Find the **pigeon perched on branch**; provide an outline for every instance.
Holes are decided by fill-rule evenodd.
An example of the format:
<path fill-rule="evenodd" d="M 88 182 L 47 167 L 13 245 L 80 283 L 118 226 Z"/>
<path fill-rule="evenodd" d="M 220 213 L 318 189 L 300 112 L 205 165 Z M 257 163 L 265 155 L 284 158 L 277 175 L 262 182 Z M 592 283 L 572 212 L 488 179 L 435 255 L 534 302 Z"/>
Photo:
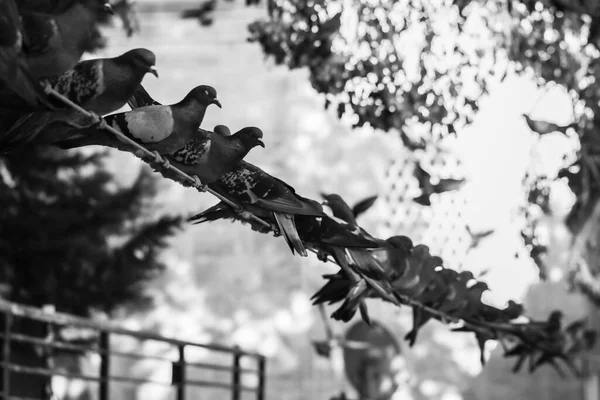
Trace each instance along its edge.
<path fill-rule="evenodd" d="M 294 189 L 284 182 L 268 174 L 261 169 L 251 164 L 242 161 L 237 167 L 222 175 L 220 179 L 208 186 L 225 197 L 240 205 L 247 211 L 276 225 L 279 231 L 283 235 L 291 250 L 303 256 L 307 256 L 306 249 L 296 229 L 295 217 L 301 215 L 326 217 L 319 204 L 296 194 Z M 205 213 L 200 213 L 188 219 L 192 221 L 200 221 L 215 220 Z M 235 210 L 231 209 L 230 219 L 244 219 L 237 215 Z"/>
<path fill-rule="evenodd" d="M 353 225 L 358 226 L 356 219 L 358 215 L 362 214 L 372 206 L 376 200 L 378 196 L 371 196 L 360 201 L 351 208 L 342 197 L 337 194 L 328 194 L 322 193 L 321 195 L 325 200 L 325 204 L 330 207 L 335 217 L 339 218 L 348 223 Z"/>
<path fill-rule="evenodd" d="M 154 53 L 144 48 L 130 50 L 118 57 L 96 59 L 79 62 L 75 67 L 56 78 L 52 79 L 53 89 L 95 115 L 104 115 L 115 111 L 124 106 L 140 84 L 145 75 L 149 73 L 159 76 L 154 67 L 156 60 Z M 56 102 L 60 110 L 50 111 L 41 111 L 21 115 L 4 134 L 0 142 L 4 151 L 8 150 L 8 143 L 21 145 L 32 140 L 45 128 L 54 122 L 60 121 L 77 128 L 84 128 L 98 122 L 98 117 L 90 119 L 69 107 Z M 21 114 L 11 109 L 2 112 L 4 119 L 7 112 Z M 53 142 L 50 134 L 45 137 L 44 142 Z"/>
<path fill-rule="evenodd" d="M 39 78 L 57 76 L 72 68 L 80 59 L 86 49 L 86 45 L 98 19 L 104 12 L 113 13 L 112 9 L 106 0 L 71 0 L 59 2 L 60 7 L 54 15 L 31 12 L 22 13 L 23 32 L 28 64 L 34 77 Z"/>
<path fill-rule="evenodd" d="M 166 159 L 170 164 L 194 178 L 203 184 L 215 182 L 225 173 L 233 169 L 248 153 L 251 149 L 257 146 L 266 147 L 262 141 L 263 133 L 258 127 L 245 127 L 231 136 L 221 136 L 210 132 L 200 133 L 193 138 L 181 149 L 166 157 Z M 160 172 L 166 177 L 170 177 L 173 172 L 169 171 Z"/>
<path fill-rule="evenodd" d="M 217 181 L 207 185 L 220 195 L 241 206 L 242 210 L 233 209 L 230 205 L 221 203 L 191 217 L 189 221 L 199 223 L 221 219 L 231 219 L 250 223 L 254 230 L 263 230 L 267 228 L 250 217 L 251 214 L 264 219 L 273 226 L 283 235 L 291 250 L 303 256 L 308 256 L 305 247 L 297 232 L 295 224 L 295 215 L 325 216 L 320 205 L 316 202 L 297 195 L 292 187 L 284 182 L 268 174 L 261 169 L 242 160 L 237 166 L 222 175 Z M 142 107 L 149 104 L 160 105 L 142 88 L 129 103 L 133 107 Z M 227 134 L 215 134 L 199 129 L 199 134 L 204 135 L 211 140 L 219 141 L 219 137 L 226 138 Z"/>
<path fill-rule="evenodd" d="M 172 105 L 152 105 L 139 108 L 126 112 L 110 115 L 105 118 L 106 123 L 122 133 L 155 153 L 158 159 L 162 156 L 172 154 L 184 148 L 197 133 L 208 106 L 214 104 L 221 108 L 221 103 L 217 100 L 215 88 L 203 85 L 193 89 L 179 102 Z M 98 129 L 86 129 L 79 132 L 72 137 L 58 142 L 57 145 L 62 148 L 73 148 L 91 145 L 101 145 L 115 148 L 126 151 L 136 151 L 128 144 L 123 142 L 116 137 Z"/>
<path fill-rule="evenodd" d="M 0 0 L 0 91 L 3 85 L 8 87 L 10 96 L 19 96 L 28 104 L 35 107 L 52 107 L 43 88 L 35 78 L 30 69 L 26 56 L 23 52 L 23 38 L 21 20 L 16 4 L 14 0 Z"/>

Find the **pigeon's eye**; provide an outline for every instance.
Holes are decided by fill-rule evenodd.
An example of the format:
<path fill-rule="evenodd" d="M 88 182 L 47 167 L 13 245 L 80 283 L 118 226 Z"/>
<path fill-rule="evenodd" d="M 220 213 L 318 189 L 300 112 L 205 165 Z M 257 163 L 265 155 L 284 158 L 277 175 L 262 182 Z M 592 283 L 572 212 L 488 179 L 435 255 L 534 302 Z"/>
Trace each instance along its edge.
<path fill-rule="evenodd" d="M 204 95 L 209 96 L 209 93 L 206 89 L 204 92 Z"/>

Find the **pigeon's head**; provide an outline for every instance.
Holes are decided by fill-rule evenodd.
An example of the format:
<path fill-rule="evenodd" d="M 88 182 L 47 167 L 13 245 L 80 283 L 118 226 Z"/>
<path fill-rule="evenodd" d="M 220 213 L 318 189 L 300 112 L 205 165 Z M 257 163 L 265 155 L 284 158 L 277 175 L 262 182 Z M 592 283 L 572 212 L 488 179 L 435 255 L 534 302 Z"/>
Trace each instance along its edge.
<path fill-rule="evenodd" d="M 266 146 L 262 140 L 263 136 L 263 132 L 259 128 L 255 127 L 245 127 L 239 131 L 234 135 L 243 143 L 245 148 L 250 149 L 256 146 L 260 146 L 264 148 Z"/>
<path fill-rule="evenodd" d="M 143 48 L 139 48 L 128 51 L 119 57 L 119 58 L 126 63 L 128 63 L 135 71 L 139 71 L 143 74 L 150 73 L 157 77 L 158 77 L 158 73 L 154 67 L 156 62 L 156 58 L 155 54 L 151 51 L 147 49 Z"/>
<path fill-rule="evenodd" d="M 467 282 L 475 278 L 472 272 L 467 270 L 465 271 L 461 271 L 458 276 L 459 276 L 459 280 L 463 282 Z"/>
<path fill-rule="evenodd" d="M 221 108 L 221 103 L 217 99 L 217 93 L 215 89 L 211 86 L 206 85 L 202 85 L 194 88 L 189 94 L 190 97 L 197 101 L 201 104 L 206 105 L 214 104 Z"/>
<path fill-rule="evenodd" d="M 405 236 L 401 235 L 396 235 L 386 239 L 386 242 L 390 244 L 393 247 L 399 250 L 406 252 L 406 254 L 410 253 L 413 247 L 413 243 L 411 239 Z"/>
<path fill-rule="evenodd" d="M 333 193 L 329 194 L 321 193 L 321 195 L 324 200 L 323 204 L 327 205 L 344 203 L 344 201 L 340 195 Z"/>
<path fill-rule="evenodd" d="M 469 289 L 481 290 L 479 291 L 483 292 L 490 289 L 487 283 L 478 281 Z"/>
<path fill-rule="evenodd" d="M 223 125 L 216 125 L 213 129 L 214 133 L 216 133 L 222 136 L 231 136 L 231 132 L 229 128 L 227 126 Z"/>

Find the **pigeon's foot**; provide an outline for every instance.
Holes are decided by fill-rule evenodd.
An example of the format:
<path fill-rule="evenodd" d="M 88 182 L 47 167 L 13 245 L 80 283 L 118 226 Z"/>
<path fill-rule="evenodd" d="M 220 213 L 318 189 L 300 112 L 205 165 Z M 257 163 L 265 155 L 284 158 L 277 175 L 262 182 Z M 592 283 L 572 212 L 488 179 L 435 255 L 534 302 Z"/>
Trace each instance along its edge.
<path fill-rule="evenodd" d="M 242 219 L 249 220 L 253 218 L 253 214 L 242 207 L 240 206 L 239 206 L 235 208 L 235 211 Z"/>
<path fill-rule="evenodd" d="M 328 260 L 328 253 L 325 252 L 321 250 L 320 249 L 317 253 L 317 259 L 323 262 L 327 262 Z"/>
<path fill-rule="evenodd" d="M 169 161 L 165 158 L 162 157 L 158 151 L 152 151 L 152 152 L 154 156 L 154 162 L 158 164 L 160 164 L 167 169 L 171 167 L 171 165 Z"/>
<path fill-rule="evenodd" d="M 73 127 L 77 129 L 84 129 L 92 127 L 95 127 L 99 129 L 106 129 L 108 126 L 105 120 L 100 116 L 94 113 L 90 113 L 90 115 L 84 115 L 72 110 L 70 110 L 65 113 L 67 114 L 57 119 L 64 122 L 68 125 Z"/>
<path fill-rule="evenodd" d="M 207 185 L 205 185 L 197 175 L 193 175 L 192 177 L 194 181 L 194 185 L 199 191 L 204 192 L 207 190 Z"/>
<path fill-rule="evenodd" d="M 158 151 L 154 151 L 151 153 L 153 153 L 155 158 L 154 162 L 159 163 L 165 162 L 164 161 L 162 157 Z"/>

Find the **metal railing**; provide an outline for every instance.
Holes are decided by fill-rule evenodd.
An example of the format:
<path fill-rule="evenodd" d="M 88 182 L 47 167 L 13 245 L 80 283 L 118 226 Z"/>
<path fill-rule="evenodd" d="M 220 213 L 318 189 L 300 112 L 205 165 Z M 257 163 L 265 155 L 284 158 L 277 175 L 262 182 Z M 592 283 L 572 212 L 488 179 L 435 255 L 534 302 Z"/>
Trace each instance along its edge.
<path fill-rule="evenodd" d="M 2 399 L 24 400 L 11 391 L 11 378 L 18 374 L 27 374 L 45 377 L 60 376 L 98 383 L 98 400 L 108 400 L 111 383 L 150 384 L 173 387 L 176 393 L 175 400 L 186 400 L 186 389 L 203 387 L 230 390 L 232 400 L 240 400 L 243 392 L 254 392 L 257 400 L 265 400 L 265 375 L 266 361 L 264 356 L 235 347 L 189 342 L 165 337 L 149 332 L 128 330 L 111 323 L 96 321 L 60 313 L 48 313 L 36 308 L 16 304 L 0 300 L 0 340 L 2 340 L 0 369 L 2 386 L 0 392 Z M 87 375 L 76 373 L 66 373 L 62 370 L 52 366 L 40 367 L 23 365 L 12 361 L 11 350 L 18 343 L 51 351 L 79 352 L 97 354 L 99 358 L 99 367 L 96 375 Z M 141 360 L 152 360 L 171 363 L 172 368 L 170 382 L 161 382 L 119 375 L 111 373 L 111 360 L 117 357 Z M 123 336 L 142 341 L 160 342 L 176 349 L 177 359 L 111 349 L 111 340 L 112 336 Z M 197 348 L 211 352 L 231 356 L 230 365 L 190 361 L 186 357 L 186 349 Z M 66 339 L 56 340 L 49 334 L 63 328 L 77 328 L 86 330 L 91 338 L 85 341 L 86 345 L 76 344 Z M 213 379 L 200 380 L 188 378 L 188 371 L 192 369 L 203 371 L 207 370 L 211 371 L 230 372 L 229 382 L 217 381 Z M 46 335 L 34 335 L 21 333 L 14 329 L 15 323 L 24 320 L 34 321 L 44 328 Z M 253 385 L 243 385 L 243 374 L 254 374 Z M 241 367 L 244 359 L 250 359 L 255 368 Z"/>

